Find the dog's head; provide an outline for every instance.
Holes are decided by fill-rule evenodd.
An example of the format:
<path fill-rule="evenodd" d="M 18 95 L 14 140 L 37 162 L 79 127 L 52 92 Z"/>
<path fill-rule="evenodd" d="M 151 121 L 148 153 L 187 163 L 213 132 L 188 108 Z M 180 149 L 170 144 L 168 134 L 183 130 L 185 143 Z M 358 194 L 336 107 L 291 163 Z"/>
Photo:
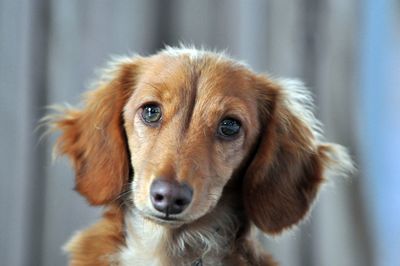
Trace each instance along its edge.
<path fill-rule="evenodd" d="M 300 83 L 291 81 L 278 81 L 252 72 L 244 65 L 218 54 L 201 51 L 170 48 L 154 56 L 145 58 L 139 57 L 119 61 L 108 70 L 95 89 L 87 95 L 85 107 L 80 110 L 68 110 L 52 122 L 62 132 L 57 144 L 58 151 L 69 156 L 72 160 L 76 171 L 76 189 L 94 205 L 108 204 L 118 199 L 128 186 L 131 191 L 131 198 L 136 209 L 145 217 L 157 223 L 175 226 L 195 221 L 211 211 L 218 203 L 222 196 L 224 188 L 233 177 L 241 182 L 236 196 L 242 199 L 245 213 L 263 232 L 276 233 L 296 223 L 306 214 L 323 180 L 324 169 L 330 164 L 335 163 L 350 166 L 346 152 L 335 145 L 321 143 L 316 120 L 310 111 L 310 98 Z"/>

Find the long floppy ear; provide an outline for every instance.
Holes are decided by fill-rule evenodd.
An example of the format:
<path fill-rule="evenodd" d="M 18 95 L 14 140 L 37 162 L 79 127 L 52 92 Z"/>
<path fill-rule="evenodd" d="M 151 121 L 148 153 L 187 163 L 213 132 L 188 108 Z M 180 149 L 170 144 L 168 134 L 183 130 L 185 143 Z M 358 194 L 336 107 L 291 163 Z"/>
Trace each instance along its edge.
<path fill-rule="evenodd" d="M 254 157 L 248 167 L 244 181 L 244 203 L 247 214 L 254 224 L 266 233 L 275 234 L 297 223 L 305 216 L 311 205 L 324 178 L 324 172 L 325 168 L 332 166 L 345 171 L 351 169 L 352 164 L 346 151 L 343 147 L 335 144 L 321 143 L 321 139 L 318 122 L 311 112 L 312 102 L 309 94 L 300 82 L 291 80 L 271 81 L 263 77 L 259 77 L 259 91 L 260 95 L 259 109 L 262 131 Z"/>
<path fill-rule="evenodd" d="M 51 127 L 62 132 L 56 143 L 56 152 L 62 155 L 67 155 L 72 161 L 76 176 L 76 190 L 87 198 L 90 203 L 94 205 L 106 204 L 116 198 L 129 178 L 129 157 L 127 148 L 125 132 L 123 128 L 122 113 L 124 105 L 133 91 L 140 60 L 128 58 L 111 64 L 109 68 L 103 73 L 95 89 L 85 95 L 84 107 L 80 109 L 67 108 L 62 113 L 51 117 L 50 122 Z"/>

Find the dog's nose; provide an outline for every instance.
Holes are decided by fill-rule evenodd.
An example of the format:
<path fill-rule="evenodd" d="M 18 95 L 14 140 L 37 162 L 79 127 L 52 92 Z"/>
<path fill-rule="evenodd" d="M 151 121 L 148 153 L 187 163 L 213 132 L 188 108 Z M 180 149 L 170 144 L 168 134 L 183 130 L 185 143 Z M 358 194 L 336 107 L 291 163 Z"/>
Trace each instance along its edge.
<path fill-rule="evenodd" d="M 155 209 L 166 214 L 167 217 L 170 214 L 178 214 L 182 212 L 190 203 L 192 199 L 193 191 L 187 184 L 181 184 L 176 181 L 169 181 L 160 179 L 156 179 L 151 185 L 150 191 L 152 203 Z"/>

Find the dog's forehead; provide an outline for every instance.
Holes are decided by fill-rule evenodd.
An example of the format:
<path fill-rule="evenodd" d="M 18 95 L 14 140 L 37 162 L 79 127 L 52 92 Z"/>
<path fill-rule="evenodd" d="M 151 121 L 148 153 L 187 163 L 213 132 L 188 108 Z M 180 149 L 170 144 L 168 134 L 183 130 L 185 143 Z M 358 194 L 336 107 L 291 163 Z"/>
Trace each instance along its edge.
<path fill-rule="evenodd" d="M 227 58 L 210 53 L 199 54 L 195 58 L 193 55 L 184 53 L 176 55 L 161 54 L 148 58 L 146 63 L 142 72 L 141 82 L 145 85 L 154 88 L 161 97 L 167 101 L 171 100 L 178 95 L 186 94 L 191 99 L 194 93 L 197 99 L 213 97 L 214 98 L 230 96 L 234 97 L 245 98 L 252 96 L 252 91 L 251 89 L 254 77 L 253 73 L 242 64 Z"/>

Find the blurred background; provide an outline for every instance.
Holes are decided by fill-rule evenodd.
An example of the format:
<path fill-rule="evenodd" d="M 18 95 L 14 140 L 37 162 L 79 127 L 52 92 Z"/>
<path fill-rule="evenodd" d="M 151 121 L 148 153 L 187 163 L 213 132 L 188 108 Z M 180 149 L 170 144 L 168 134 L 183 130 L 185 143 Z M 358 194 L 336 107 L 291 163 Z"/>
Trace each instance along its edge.
<path fill-rule="evenodd" d="M 0 265 L 14 266 L 31 265 L 66 265 L 66 257 L 60 248 L 74 232 L 94 222 L 100 216 L 101 208 L 89 207 L 83 198 L 73 191 L 73 174 L 65 158 L 51 163 L 51 150 L 55 137 L 39 141 L 40 130 L 35 131 L 39 120 L 46 112 L 45 106 L 56 103 L 79 103 L 80 95 L 94 77 L 94 70 L 105 65 L 112 55 L 135 53 L 149 55 L 163 48 L 165 44 L 177 45 L 180 41 L 212 49 L 225 50 L 235 58 L 246 61 L 257 71 L 267 71 L 277 76 L 301 78 L 311 89 L 317 105 L 316 115 L 323 122 L 327 139 L 348 146 L 359 171 L 350 178 L 332 177 L 321 194 L 310 217 L 296 229 L 279 237 L 261 239 L 267 248 L 284 266 L 336 266 L 357 265 L 400 266 L 400 0 L 273 0 L 269 1 L 237 0 L 112 1 L 100 0 L 0 0 L 0 261 Z"/>

